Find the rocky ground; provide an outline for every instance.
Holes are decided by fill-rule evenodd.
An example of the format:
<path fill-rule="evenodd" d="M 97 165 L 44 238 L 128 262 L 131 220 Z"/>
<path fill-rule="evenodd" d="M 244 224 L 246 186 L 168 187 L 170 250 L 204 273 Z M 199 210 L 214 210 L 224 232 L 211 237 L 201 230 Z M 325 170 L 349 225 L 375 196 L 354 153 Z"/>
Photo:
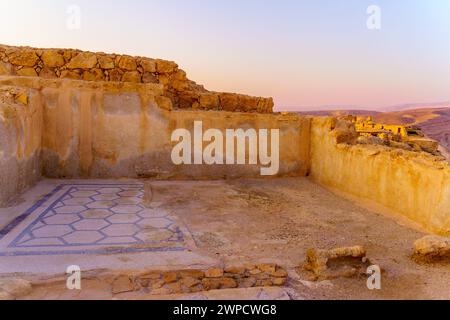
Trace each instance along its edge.
<path fill-rule="evenodd" d="M 225 267 L 259 263 L 275 263 L 288 271 L 289 277 L 283 288 L 273 288 L 270 296 L 257 288 L 247 289 L 231 289 L 230 297 L 256 298 L 323 299 L 450 299 L 450 263 L 443 261 L 434 263 L 416 262 L 412 259 L 414 242 L 425 235 L 417 227 L 389 212 L 366 203 L 356 202 L 341 195 L 336 195 L 305 178 L 285 178 L 287 179 L 257 180 L 187 182 L 153 182 L 153 201 L 176 217 L 177 221 L 186 228 L 192 238 L 188 254 L 194 255 L 176 264 L 191 267 L 199 256 L 210 265 Z M 341 277 L 316 281 L 310 272 L 301 267 L 305 262 L 307 250 L 311 248 L 326 249 L 357 245 L 364 246 L 371 263 L 379 265 L 382 271 L 382 290 L 369 290 L 366 284 L 367 276 L 361 275 L 349 278 Z M 112 283 L 97 277 L 89 283 L 84 295 L 67 292 L 61 282 L 39 285 L 30 295 L 22 298 L 47 299 L 82 298 L 101 298 L 146 299 L 167 298 L 167 295 L 154 295 L 143 292 L 133 292 L 116 296 L 111 293 Z M 108 269 L 122 269 L 130 266 L 125 263 L 134 259 L 151 256 L 137 253 L 117 256 Z M 214 299 L 218 293 L 203 293 L 172 297 Z M 168 255 L 159 263 L 170 262 L 173 256 Z M 42 257 L 35 257 L 33 261 L 37 264 Z M 149 259 L 146 267 L 151 269 Z M 103 256 L 94 258 L 107 259 Z"/>

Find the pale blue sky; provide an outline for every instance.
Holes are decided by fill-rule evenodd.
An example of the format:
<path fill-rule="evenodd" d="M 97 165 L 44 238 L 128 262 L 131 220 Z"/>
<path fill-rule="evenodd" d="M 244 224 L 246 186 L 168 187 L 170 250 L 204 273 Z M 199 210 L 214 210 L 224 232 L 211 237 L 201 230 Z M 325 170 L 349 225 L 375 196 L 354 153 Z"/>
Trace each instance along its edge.
<path fill-rule="evenodd" d="M 174 60 L 187 71 L 190 78 L 212 90 L 233 91 L 265 96 L 274 96 L 277 106 L 291 107 L 298 106 L 351 105 L 370 108 L 412 102 L 450 101 L 450 0 L 234 0 L 70 0 L 1 0 L 0 5 L 0 43 L 44 47 L 69 47 L 95 51 L 135 54 Z M 381 31 L 371 31 L 366 28 L 366 8 L 373 3 L 382 9 Z M 66 8 L 73 3 L 81 8 L 81 30 L 66 29 Z"/>

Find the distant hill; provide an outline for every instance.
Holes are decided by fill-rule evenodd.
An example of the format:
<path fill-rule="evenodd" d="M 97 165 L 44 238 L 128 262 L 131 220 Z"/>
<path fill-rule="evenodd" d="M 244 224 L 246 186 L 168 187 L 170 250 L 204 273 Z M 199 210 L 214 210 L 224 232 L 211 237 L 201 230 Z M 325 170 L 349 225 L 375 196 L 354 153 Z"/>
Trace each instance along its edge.
<path fill-rule="evenodd" d="M 300 114 L 322 116 L 338 116 L 347 115 L 368 116 L 372 116 L 375 122 L 387 124 L 394 124 L 413 125 L 417 126 L 429 137 L 440 142 L 440 143 L 443 148 L 443 152 L 448 158 L 450 155 L 450 105 L 447 107 L 410 109 L 406 108 L 405 110 L 390 112 L 385 112 L 362 110 L 342 110 L 320 111 L 313 111 L 299 112 Z"/>

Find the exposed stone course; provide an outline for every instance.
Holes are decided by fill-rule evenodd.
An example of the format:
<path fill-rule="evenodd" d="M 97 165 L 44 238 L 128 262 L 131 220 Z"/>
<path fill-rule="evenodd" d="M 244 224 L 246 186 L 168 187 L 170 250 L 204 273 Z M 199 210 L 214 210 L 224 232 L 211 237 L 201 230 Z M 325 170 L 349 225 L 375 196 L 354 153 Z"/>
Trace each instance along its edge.
<path fill-rule="evenodd" d="M 165 96 L 171 99 L 174 108 L 204 110 L 220 110 L 242 112 L 272 113 L 274 104 L 272 98 L 252 97 L 240 94 L 211 92 L 187 78 L 185 71 L 181 70 L 175 62 L 158 59 L 113 54 L 97 53 L 68 49 L 38 49 L 26 47 L 13 47 L 0 45 L 0 75 L 15 75 L 27 77 L 57 78 L 90 81 L 103 81 L 141 83 L 154 83 L 164 85 Z"/>

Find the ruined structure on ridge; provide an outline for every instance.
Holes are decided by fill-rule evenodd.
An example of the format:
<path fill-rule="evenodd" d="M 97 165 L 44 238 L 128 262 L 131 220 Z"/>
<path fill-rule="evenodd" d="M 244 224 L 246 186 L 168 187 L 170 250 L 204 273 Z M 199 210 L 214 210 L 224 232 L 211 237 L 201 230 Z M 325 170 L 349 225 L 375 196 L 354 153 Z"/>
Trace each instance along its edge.
<path fill-rule="evenodd" d="M 194 121 L 202 121 L 204 130 L 214 128 L 223 132 L 229 128 L 279 129 L 280 148 L 278 177 L 309 177 L 320 184 L 379 204 L 402 214 L 432 232 L 450 236 L 450 167 L 443 159 L 424 152 L 416 152 L 385 145 L 366 145 L 358 143 L 358 135 L 352 122 L 333 118 L 325 118 L 273 113 L 273 100 L 237 94 L 211 92 L 189 80 L 176 63 L 158 59 L 86 52 L 68 49 L 37 49 L 0 46 L 0 206 L 5 206 L 42 178 L 104 178 L 189 179 L 202 180 L 248 178 L 260 177 L 260 167 L 255 165 L 175 165 L 171 160 L 172 143 L 171 134 L 177 128 L 193 129 Z"/>

